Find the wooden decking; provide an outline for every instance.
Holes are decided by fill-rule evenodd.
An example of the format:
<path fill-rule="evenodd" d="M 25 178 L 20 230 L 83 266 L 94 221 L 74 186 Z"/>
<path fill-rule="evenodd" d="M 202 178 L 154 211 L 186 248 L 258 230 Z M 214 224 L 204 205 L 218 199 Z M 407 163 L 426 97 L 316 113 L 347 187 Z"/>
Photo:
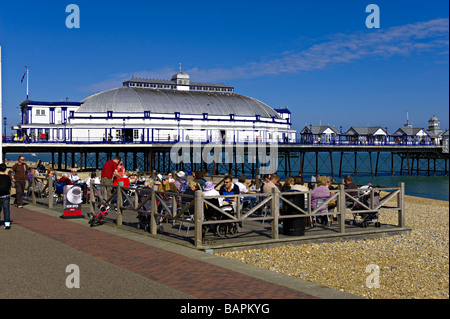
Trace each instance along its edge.
<path fill-rule="evenodd" d="M 312 210 L 311 194 L 320 192 L 311 191 L 294 194 L 302 194 L 308 197 L 305 208 L 301 208 L 288 201 L 289 193 L 280 193 L 277 189 L 271 194 L 261 194 L 257 205 L 250 210 L 239 209 L 232 215 L 222 212 L 223 218 L 219 223 L 243 223 L 236 233 L 220 237 L 213 231 L 208 232 L 202 241 L 202 228 L 218 222 L 204 220 L 204 205 L 208 204 L 216 209 L 209 201 L 211 197 L 203 197 L 202 192 L 196 192 L 195 197 L 190 196 L 187 204 L 179 206 L 177 203 L 183 195 L 150 190 L 131 189 L 121 186 L 113 188 L 113 192 L 106 201 L 113 202 L 105 223 L 118 227 L 200 250 L 246 249 L 254 247 L 268 247 L 278 245 L 325 242 L 389 236 L 408 233 L 412 230 L 405 226 L 404 201 L 404 184 L 400 182 L 399 187 L 369 189 L 371 199 L 365 203 L 360 199 L 349 196 L 349 192 L 341 184 L 338 190 L 330 191 L 332 196 Z M 316 225 L 312 227 L 306 226 L 304 234 L 300 236 L 289 236 L 283 233 L 282 223 L 286 222 L 288 218 L 308 218 L 320 215 L 319 209 L 325 209 L 332 200 L 338 200 L 334 211 L 325 211 L 326 214 L 333 214 L 338 218 L 329 225 Z M 372 222 L 367 227 L 351 224 L 355 211 L 345 206 L 348 200 L 361 206 L 357 212 L 367 213 L 371 212 L 380 214 L 381 227 L 376 227 Z M 91 193 L 88 204 L 84 205 L 82 209 L 85 216 L 96 212 L 99 204 L 105 202 L 98 190 Z M 184 214 L 191 205 L 196 209 L 190 221 L 184 220 Z M 285 216 L 280 208 L 281 203 L 292 209 L 290 217 Z M 63 211 L 62 205 L 53 205 L 53 201 L 44 199 L 51 209 Z M 151 199 L 153 214 L 143 210 L 143 204 Z M 147 214 L 148 218 L 144 230 L 137 216 Z M 140 203 L 137 201 L 141 192 L 148 195 L 146 200 Z M 378 201 L 373 200 L 378 192 L 382 195 Z M 267 215 L 257 215 L 263 207 Z M 42 202 L 33 197 L 35 203 Z M 233 197 L 233 194 L 219 197 Z M 107 224 L 97 227 L 107 227 Z M 163 223 L 159 222 L 163 216 Z M 170 196 L 164 200 L 164 196 Z M 117 202 L 113 200 L 117 196 Z"/>

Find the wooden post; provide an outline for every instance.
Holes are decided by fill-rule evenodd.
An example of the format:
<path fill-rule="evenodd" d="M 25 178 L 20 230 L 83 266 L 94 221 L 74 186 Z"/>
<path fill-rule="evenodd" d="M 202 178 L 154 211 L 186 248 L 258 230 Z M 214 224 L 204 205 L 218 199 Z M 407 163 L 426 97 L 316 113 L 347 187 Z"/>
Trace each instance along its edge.
<path fill-rule="evenodd" d="M 345 233 L 345 216 L 346 206 L 345 191 L 345 187 L 343 183 L 342 182 L 339 186 L 339 199 L 338 206 L 338 229 L 339 233 Z"/>
<path fill-rule="evenodd" d="M 271 212 L 273 218 L 272 223 L 272 239 L 278 239 L 279 237 L 279 219 L 280 199 L 280 193 L 277 187 L 274 187 L 272 190 Z"/>
<path fill-rule="evenodd" d="M 122 226 L 122 211 L 123 199 L 122 192 L 123 182 L 119 182 L 117 188 L 117 212 L 116 225 L 120 226 L 121 224 Z"/>
<path fill-rule="evenodd" d="M 257 174 L 255 180 L 255 190 L 259 191 L 261 186 L 261 175 Z"/>
<path fill-rule="evenodd" d="M 90 187 L 89 204 L 89 209 L 91 217 L 94 217 L 95 215 L 95 181 L 94 179 L 90 179 Z"/>
<path fill-rule="evenodd" d="M 49 200 L 48 198 L 49 209 L 52 209 L 53 207 L 53 181 L 51 176 L 49 176 L 48 179 L 48 186 Z"/>
<path fill-rule="evenodd" d="M 154 185 L 152 190 L 151 197 L 151 205 L 150 224 L 150 232 L 152 235 L 156 235 L 157 233 L 157 223 L 156 219 L 157 209 L 157 205 L 156 192 L 158 188 L 158 186 Z"/>
<path fill-rule="evenodd" d="M 32 178 L 32 183 L 31 188 L 32 186 L 32 203 L 35 204 L 36 204 L 36 185 L 37 187 L 36 179 L 36 175 L 37 177 L 36 173 L 35 173 Z"/>
<path fill-rule="evenodd" d="M 405 184 L 404 182 L 400 182 L 397 186 L 401 189 L 397 198 L 398 202 L 398 226 L 402 228 L 405 227 Z"/>
<path fill-rule="evenodd" d="M 195 224 L 195 234 L 194 243 L 195 247 L 201 247 L 202 245 L 202 233 L 203 209 L 204 205 L 203 202 L 203 198 L 202 191 L 199 190 L 195 192 L 194 202 L 195 208 L 194 218 Z"/>

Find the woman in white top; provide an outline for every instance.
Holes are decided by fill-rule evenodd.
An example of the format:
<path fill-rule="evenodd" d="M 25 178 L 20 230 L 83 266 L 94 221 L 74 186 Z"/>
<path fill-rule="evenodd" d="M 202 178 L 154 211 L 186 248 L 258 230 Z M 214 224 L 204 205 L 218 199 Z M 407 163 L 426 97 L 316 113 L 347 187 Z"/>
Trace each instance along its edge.
<path fill-rule="evenodd" d="M 209 181 L 207 182 L 206 182 L 204 187 L 203 190 L 203 194 L 205 197 L 207 196 L 220 196 L 220 194 L 215 188 L 213 182 Z M 221 198 L 219 197 L 218 200 L 220 206 L 222 206 L 222 205 L 224 198 Z"/>

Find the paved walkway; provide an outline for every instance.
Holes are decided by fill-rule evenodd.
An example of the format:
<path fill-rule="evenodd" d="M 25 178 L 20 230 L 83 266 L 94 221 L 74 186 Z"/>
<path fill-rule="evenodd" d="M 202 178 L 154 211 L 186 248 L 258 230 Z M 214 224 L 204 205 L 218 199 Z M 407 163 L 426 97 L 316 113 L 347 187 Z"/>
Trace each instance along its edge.
<path fill-rule="evenodd" d="M 356 298 L 354 296 L 298 279 L 269 271 L 179 245 L 163 241 L 144 235 L 106 225 L 94 228 L 88 227 L 87 219 L 74 219 L 70 220 L 59 218 L 59 213 L 42 207 L 29 204 L 20 210 L 11 206 L 12 226 L 11 230 L 0 229 L 0 266 L 3 276 L 0 286 L 0 298 L 78 298 L 185 299 L 279 299 Z M 72 264 L 78 265 L 80 272 L 80 288 L 67 289 L 66 280 L 71 273 L 66 271 L 66 267 Z"/>

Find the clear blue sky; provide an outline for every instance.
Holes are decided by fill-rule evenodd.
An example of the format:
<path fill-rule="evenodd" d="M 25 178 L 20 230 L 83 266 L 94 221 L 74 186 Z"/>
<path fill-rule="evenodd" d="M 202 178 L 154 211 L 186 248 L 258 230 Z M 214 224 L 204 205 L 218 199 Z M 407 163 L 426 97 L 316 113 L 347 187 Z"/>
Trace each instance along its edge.
<path fill-rule="evenodd" d="M 223 1 L 86 1 L 82 0 L 34 1 L 2 1 L 0 8 L 0 41 L 3 65 L 3 113 L 8 119 L 8 127 L 19 122 L 19 104 L 26 99 L 26 84 L 19 84 L 26 66 L 30 65 L 30 99 L 38 101 L 81 100 L 96 92 L 121 86 L 123 81 L 133 76 L 168 79 L 178 71 L 180 61 L 184 71 L 190 74 L 192 81 L 224 83 L 235 87 L 236 92 L 256 98 L 275 108 L 288 106 L 293 115 L 293 128 L 300 130 L 306 125 L 333 125 L 346 131 L 350 126 L 384 126 L 393 132 L 406 122 L 406 112 L 415 127 L 426 127 L 428 119 L 435 114 L 441 121 L 441 129 L 449 129 L 449 1 L 386 0 L 310 1 L 237 1 L 233 0 Z M 66 6 L 73 3 L 80 7 L 80 29 L 66 28 Z M 380 7 L 380 29 L 366 28 L 366 6 L 373 3 Z"/>

